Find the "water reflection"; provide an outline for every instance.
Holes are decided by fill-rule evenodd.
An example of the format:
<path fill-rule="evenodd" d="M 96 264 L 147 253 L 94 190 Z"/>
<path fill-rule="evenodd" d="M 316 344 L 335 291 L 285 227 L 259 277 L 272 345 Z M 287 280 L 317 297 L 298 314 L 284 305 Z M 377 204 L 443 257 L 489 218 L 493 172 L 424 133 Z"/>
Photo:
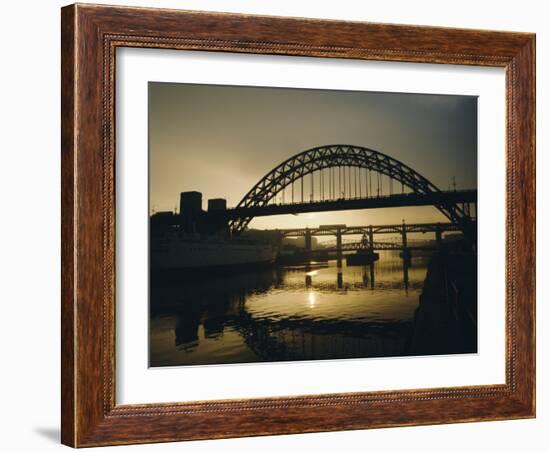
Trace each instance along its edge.
<path fill-rule="evenodd" d="M 299 266 L 293 266 L 236 274 L 214 274 L 197 278 L 156 279 L 151 281 L 150 364 L 154 366 L 294 360 L 325 359 L 407 355 L 410 345 L 414 312 L 426 273 L 427 257 L 413 256 L 409 265 L 395 252 L 382 252 L 379 261 L 371 265 L 362 267 L 338 267 L 335 261 Z"/>

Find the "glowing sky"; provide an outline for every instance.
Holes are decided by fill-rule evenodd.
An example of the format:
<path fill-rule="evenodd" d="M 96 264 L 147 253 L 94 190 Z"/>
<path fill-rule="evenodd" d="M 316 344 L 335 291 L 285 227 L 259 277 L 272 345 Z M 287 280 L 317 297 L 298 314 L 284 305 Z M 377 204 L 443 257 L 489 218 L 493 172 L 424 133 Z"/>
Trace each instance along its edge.
<path fill-rule="evenodd" d="M 254 184 L 273 168 L 296 153 L 320 145 L 342 143 L 363 146 L 381 151 L 410 166 L 442 189 L 449 189 L 454 176 L 457 188 L 477 188 L 477 97 L 461 96 L 246 87 L 159 83 L 149 83 L 150 210 L 174 210 L 181 191 L 196 190 L 203 193 L 203 209 L 208 198 L 226 198 L 230 207 L 235 206 Z M 315 227 L 323 224 L 383 224 L 409 222 L 446 221 L 433 206 L 302 214 L 256 218 L 249 226 L 255 228 Z"/>

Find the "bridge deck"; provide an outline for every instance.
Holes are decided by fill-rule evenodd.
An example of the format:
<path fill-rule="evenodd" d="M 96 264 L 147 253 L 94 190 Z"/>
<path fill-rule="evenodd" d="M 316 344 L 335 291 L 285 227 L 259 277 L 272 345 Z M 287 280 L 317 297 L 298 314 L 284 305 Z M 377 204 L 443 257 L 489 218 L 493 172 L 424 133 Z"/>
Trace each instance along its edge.
<path fill-rule="evenodd" d="M 217 218 L 221 217 L 227 220 L 234 220 L 242 218 L 289 214 L 316 212 L 383 208 L 394 207 L 455 204 L 477 202 L 477 190 L 462 190 L 460 191 L 443 191 L 424 194 L 418 193 L 408 193 L 374 197 L 328 200 L 321 200 L 284 204 L 271 204 L 263 206 L 243 207 L 237 207 L 221 211 L 210 212 L 207 214 Z"/>

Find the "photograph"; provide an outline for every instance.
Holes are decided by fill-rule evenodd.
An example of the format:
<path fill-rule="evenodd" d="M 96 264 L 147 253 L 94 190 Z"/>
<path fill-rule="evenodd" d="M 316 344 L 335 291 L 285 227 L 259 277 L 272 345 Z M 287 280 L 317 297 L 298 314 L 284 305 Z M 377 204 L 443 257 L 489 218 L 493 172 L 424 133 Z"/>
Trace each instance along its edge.
<path fill-rule="evenodd" d="M 3 3 L 2 138 L 3 246 L 2 403 L 3 413 L 2 450 L 9 452 L 61 452 L 73 449 L 150 452 L 362 452 L 366 449 L 415 452 L 473 452 L 485 445 L 498 452 L 548 452 L 550 421 L 550 338 L 544 322 L 550 319 L 550 265 L 546 265 L 550 224 L 550 151 L 550 57 L 550 30 L 546 2 L 462 2 L 445 9 L 437 0 L 378 2 L 341 1 L 133 0 L 71 2 L 30 0 Z"/>
<path fill-rule="evenodd" d="M 477 96 L 173 83 L 148 82 L 149 191 L 149 262 L 149 367 L 153 367 L 470 354 L 478 352 L 477 279 L 477 200 L 478 100 Z"/>

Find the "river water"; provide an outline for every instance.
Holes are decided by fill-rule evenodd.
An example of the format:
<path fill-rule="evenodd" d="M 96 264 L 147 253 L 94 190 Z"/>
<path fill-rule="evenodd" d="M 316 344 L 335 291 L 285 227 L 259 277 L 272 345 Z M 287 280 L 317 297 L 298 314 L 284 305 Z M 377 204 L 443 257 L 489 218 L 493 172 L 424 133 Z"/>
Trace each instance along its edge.
<path fill-rule="evenodd" d="M 229 274 L 212 274 L 197 278 L 152 280 L 150 298 L 150 366 L 168 366 L 352 358 L 399 356 L 408 356 L 413 327 L 414 312 L 417 307 L 427 268 L 428 256 L 413 256 L 405 275 L 402 259 L 397 251 L 380 252 L 380 259 L 372 267 L 338 267 L 334 261 L 303 266 L 291 266 Z"/>

